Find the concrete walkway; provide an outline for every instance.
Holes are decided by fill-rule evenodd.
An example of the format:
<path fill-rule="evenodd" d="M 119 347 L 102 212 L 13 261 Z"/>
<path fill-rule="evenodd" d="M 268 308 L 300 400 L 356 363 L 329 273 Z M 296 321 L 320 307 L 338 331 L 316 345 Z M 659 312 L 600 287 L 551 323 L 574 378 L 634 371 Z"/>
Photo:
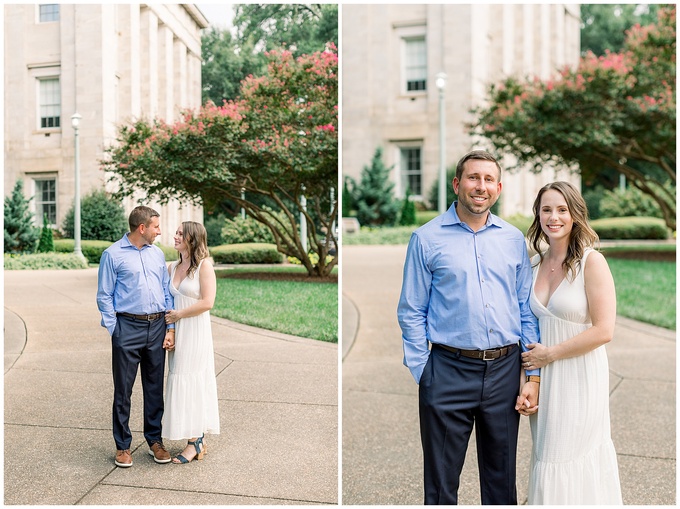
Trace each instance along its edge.
<path fill-rule="evenodd" d="M 344 246 L 343 251 L 343 352 L 342 379 L 343 405 L 342 448 L 343 504 L 422 505 L 422 456 L 419 431 L 417 387 L 407 368 L 402 365 L 402 342 L 396 312 L 401 285 L 406 246 Z M 614 339 L 607 347 L 610 366 L 610 405 L 613 440 L 617 450 L 624 505 L 676 505 L 676 349 L 675 332 L 619 317 Z M 458 502 L 463 505 L 480 503 L 474 438 L 472 438 L 462 476 Z M 529 457 L 531 446 L 528 419 L 522 418 L 518 454 L 518 491 L 520 503 L 526 503 Z"/>
<path fill-rule="evenodd" d="M 208 451 L 204 461 L 183 465 L 157 465 L 150 456 L 143 436 L 141 382 L 138 376 L 134 389 L 131 416 L 133 467 L 125 469 L 114 466 L 115 445 L 111 433 L 112 378 L 110 337 L 101 325 L 95 299 L 97 280 L 96 268 L 79 271 L 5 271 L 4 482 L 4 503 L 10 505 L 106 505 L 191 505 L 338 504 L 338 345 L 274 333 L 216 318 L 212 320 L 221 427 L 221 435 L 207 435 Z M 172 455 L 182 452 L 185 441 L 165 442 Z"/>

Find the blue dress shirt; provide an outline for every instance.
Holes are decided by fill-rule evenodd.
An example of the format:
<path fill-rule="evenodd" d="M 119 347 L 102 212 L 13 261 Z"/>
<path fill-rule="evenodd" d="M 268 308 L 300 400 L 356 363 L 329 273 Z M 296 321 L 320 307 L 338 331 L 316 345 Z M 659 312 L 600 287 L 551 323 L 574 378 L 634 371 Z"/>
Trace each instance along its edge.
<path fill-rule="evenodd" d="M 525 352 L 527 344 L 539 342 L 538 323 L 530 308 L 529 301 L 532 282 L 532 272 L 523 235 L 517 228 L 490 213 L 485 225 L 476 232 L 460 220 L 456 212 L 454 203 L 447 211 L 413 232 L 406 255 L 402 290 L 398 306 L 398 317 L 403 336 L 404 361 L 418 384 L 429 355 L 429 342 L 469 350 L 484 350 L 520 343 Z M 526 374 L 539 374 L 540 370 L 532 370 Z"/>
<path fill-rule="evenodd" d="M 98 278 L 97 304 L 102 316 L 101 324 L 112 336 L 116 323 L 116 312 L 124 312 L 136 314 L 152 314 L 174 309 L 174 300 L 169 290 L 170 280 L 163 251 L 156 246 L 146 245 L 139 249 L 130 243 L 127 232 L 121 239 L 107 248 L 101 256 Z M 174 324 L 170 324 L 167 328 L 174 328 Z"/>

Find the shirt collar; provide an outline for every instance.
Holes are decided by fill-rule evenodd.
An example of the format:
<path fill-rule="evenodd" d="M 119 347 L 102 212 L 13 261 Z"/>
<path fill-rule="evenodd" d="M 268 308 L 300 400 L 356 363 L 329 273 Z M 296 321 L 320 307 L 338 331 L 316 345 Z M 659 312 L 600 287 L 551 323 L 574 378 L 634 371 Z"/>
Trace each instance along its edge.
<path fill-rule="evenodd" d="M 141 250 L 134 245 L 129 241 L 129 233 L 131 232 L 126 232 L 121 240 L 122 242 L 122 248 L 133 248 L 137 250 Z M 152 246 L 145 244 L 141 249 L 142 250 Z"/>
<path fill-rule="evenodd" d="M 442 226 L 445 226 L 459 224 L 466 224 L 462 222 L 457 214 L 456 209 L 457 201 L 454 201 L 447 211 L 443 214 L 442 219 Z M 495 214 L 489 213 L 484 227 L 494 226 L 498 227 L 502 227 L 501 220 Z"/>

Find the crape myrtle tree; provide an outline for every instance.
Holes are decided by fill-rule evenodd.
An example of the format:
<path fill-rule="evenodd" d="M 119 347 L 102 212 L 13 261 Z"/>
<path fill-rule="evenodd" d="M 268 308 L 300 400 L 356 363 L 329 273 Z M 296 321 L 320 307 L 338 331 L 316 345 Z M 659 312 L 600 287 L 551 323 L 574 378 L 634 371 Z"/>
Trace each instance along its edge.
<path fill-rule="evenodd" d="M 619 53 L 606 52 L 600 58 L 589 52 L 581 59 L 577 69 L 564 69 L 557 78 L 546 81 L 522 80 L 512 77 L 490 87 L 488 105 L 474 110 L 477 119 L 470 127 L 471 131 L 489 139 L 500 153 L 511 153 L 517 157 L 519 165 L 530 164 L 537 173 L 546 164 L 564 164 L 587 179 L 610 168 L 625 175 L 628 182 L 653 198 L 658 204 L 668 227 L 675 230 L 676 224 L 675 186 L 676 182 L 676 11 L 675 6 L 665 6 L 659 9 L 657 23 L 643 27 L 636 24 L 627 33 L 624 49 Z"/>
<path fill-rule="evenodd" d="M 181 119 L 172 125 L 160 120 L 140 120 L 119 129 L 117 144 L 107 149 L 103 169 L 111 172 L 120 196 L 130 196 L 137 190 L 145 191 L 147 197 L 165 204 L 171 197 L 209 206 L 225 199 L 231 200 L 253 217 L 270 227 L 280 253 L 298 258 L 311 276 L 327 276 L 337 263 L 337 258 L 326 261 L 327 254 L 338 247 L 333 226 L 338 214 L 338 199 L 331 200 L 331 188 L 338 190 L 338 160 L 337 137 L 338 109 L 337 48 L 331 43 L 327 50 L 295 58 L 286 50 L 268 52 L 269 61 L 266 73 L 260 77 L 249 77 L 242 82 L 240 98 L 218 106 L 209 102 L 197 112 L 184 112 Z M 300 213 L 305 215 L 310 249 L 304 249 L 299 231 Z M 313 264 L 309 256 L 312 252 L 318 254 L 318 263 Z"/>

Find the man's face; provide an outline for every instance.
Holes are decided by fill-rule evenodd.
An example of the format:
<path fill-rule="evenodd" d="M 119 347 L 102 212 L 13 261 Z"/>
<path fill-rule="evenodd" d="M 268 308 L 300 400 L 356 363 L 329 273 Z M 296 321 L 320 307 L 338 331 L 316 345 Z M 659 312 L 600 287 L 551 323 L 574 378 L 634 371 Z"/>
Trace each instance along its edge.
<path fill-rule="evenodd" d="M 152 217 L 148 225 L 141 225 L 140 230 L 142 238 L 150 245 L 153 244 L 157 236 L 161 234 L 160 224 L 159 217 L 155 216 L 156 217 Z"/>
<path fill-rule="evenodd" d="M 453 180 L 453 186 L 454 190 L 458 196 L 458 203 L 464 208 L 464 212 L 477 216 L 485 214 L 497 201 L 501 191 L 502 186 L 499 180 L 499 171 L 495 163 L 491 161 L 471 159 L 465 162 L 460 181 L 456 176 Z"/>

